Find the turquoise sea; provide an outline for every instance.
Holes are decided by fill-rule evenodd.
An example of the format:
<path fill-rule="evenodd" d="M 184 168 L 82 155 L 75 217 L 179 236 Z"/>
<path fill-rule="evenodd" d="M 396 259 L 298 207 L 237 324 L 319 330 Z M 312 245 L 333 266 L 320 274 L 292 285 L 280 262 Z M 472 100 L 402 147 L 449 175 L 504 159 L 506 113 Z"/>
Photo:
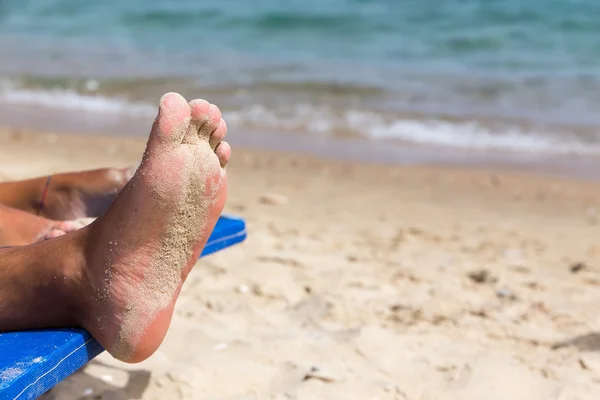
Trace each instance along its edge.
<path fill-rule="evenodd" d="M 0 116 L 7 118 L 20 109 L 34 107 L 71 113 L 78 111 L 102 120 L 153 116 L 157 100 L 164 91 L 179 91 L 188 97 L 204 97 L 221 106 L 232 129 L 271 132 L 282 138 L 349 137 L 400 144 L 413 143 L 449 147 L 547 152 L 600 153 L 600 1 L 594 0 L 116 0 L 91 1 L 73 0 L 3 0 L 0 4 Z"/>

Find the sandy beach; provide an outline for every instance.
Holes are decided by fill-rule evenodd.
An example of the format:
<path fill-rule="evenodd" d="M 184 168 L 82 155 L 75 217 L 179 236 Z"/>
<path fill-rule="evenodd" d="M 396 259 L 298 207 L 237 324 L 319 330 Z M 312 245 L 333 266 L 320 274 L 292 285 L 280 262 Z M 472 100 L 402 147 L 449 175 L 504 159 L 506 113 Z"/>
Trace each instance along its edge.
<path fill-rule="evenodd" d="M 167 339 L 157 353 L 145 362 L 133 365 L 116 362 L 106 352 L 43 397 L 47 399 L 380 399 L 600 399 L 600 187 L 598 183 L 499 170 L 365 165 L 317 159 L 302 155 L 235 148 L 228 171 L 230 185 L 226 211 L 247 219 L 249 236 L 246 242 L 199 261 L 184 285 Z M 138 161 L 144 146 L 143 139 L 79 136 L 2 129 L 0 133 L 0 180 L 18 179 L 69 170 L 129 165 Z"/>

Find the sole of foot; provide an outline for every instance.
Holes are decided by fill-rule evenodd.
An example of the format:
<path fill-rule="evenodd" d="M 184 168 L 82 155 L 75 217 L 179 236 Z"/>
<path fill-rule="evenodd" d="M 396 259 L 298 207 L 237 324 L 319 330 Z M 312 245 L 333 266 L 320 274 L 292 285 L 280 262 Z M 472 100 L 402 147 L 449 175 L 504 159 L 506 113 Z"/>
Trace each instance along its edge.
<path fill-rule="evenodd" d="M 232 151 L 224 139 L 228 129 L 217 107 L 203 100 L 187 101 L 177 93 L 168 93 L 161 98 L 158 115 L 153 125 L 140 166 L 104 215 L 76 233 L 84 249 L 80 297 L 85 299 L 79 321 L 115 358 L 127 362 L 139 362 L 150 356 L 161 344 L 169 327 L 175 303 L 185 279 L 198 258 L 222 211 L 226 199 L 227 181 L 225 169 Z"/>

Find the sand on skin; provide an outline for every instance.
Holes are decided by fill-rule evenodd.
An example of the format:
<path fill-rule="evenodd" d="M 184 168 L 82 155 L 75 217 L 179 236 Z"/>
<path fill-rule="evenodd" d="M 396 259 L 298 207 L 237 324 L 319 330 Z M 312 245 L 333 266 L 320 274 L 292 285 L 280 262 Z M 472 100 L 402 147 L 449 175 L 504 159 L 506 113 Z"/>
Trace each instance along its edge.
<path fill-rule="evenodd" d="M 167 338 L 157 353 L 142 364 L 124 365 L 104 354 L 81 371 L 57 386 L 46 398 L 80 398 L 87 388 L 100 398 L 323 399 L 583 399 L 600 397 L 600 240 L 600 184 L 488 171 L 465 171 L 457 169 L 384 167 L 321 161 L 309 157 L 236 149 L 228 169 L 230 191 L 226 211 L 246 217 L 250 234 L 246 243 L 200 261 L 184 285 Z M 0 133 L 0 176 L 9 180 L 53 172 L 110 165 L 125 166 L 138 160 L 144 145 L 142 140 L 100 139 L 6 131 Z M 263 199 L 266 192 L 287 196 L 287 204 L 273 206 Z"/>
<path fill-rule="evenodd" d="M 219 191 L 224 182 L 225 171 L 220 166 L 206 138 L 206 142 L 196 143 L 197 149 L 189 149 L 199 154 L 201 158 L 185 157 L 172 150 L 168 163 L 180 159 L 190 165 L 183 166 L 188 173 L 178 170 L 181 175 L 175 178 L 185 190 L 177 200 L 169 189 L 173 187 L 173 182 L 156 182 L 149 185 L 154 201 L 162 202 L 167 205 L 155 204 L 155 210 L 163 210 L 171 204 L 177 204 L 178 210 L 169 214 L 165 212 L 162 218 L 168 218 L 167 223 L 168 228 L 160 243 L 160 249 L 150 263 L 144 274 L 142 283 L 131 292 L 131 297 L 127 299 L 122 326 L 115 341 L 114 348 L 110 349 L 113 355 L 122 359 L 129 359 L 134 352 L 129 344 L 137 344 L 150 325 L 155 320 L 158 313 L 172 304 L 174 295 L 181 284 L 183 271 L 190 266 L 189 261 L 197 247 L 198 235 L 204 232 L 204 227 L 208 222 L 208 209 L 216 205 Z M 147 149 L 147 151 L 156 153 L 152 157 L 144 160 L 142 166 L 147 162 L 159 167 L 165 163 L 161 158 L 160 149 Z M 125 264 L 134 265 L 138 264 L 137 255 L 133 254 Z M 154 169 L 151 165 L 144 168 L 146 173 Z M 188 149 L 177 149 L 186 154 Z M 108 265 L 107 272 L 112 268 Z"/>

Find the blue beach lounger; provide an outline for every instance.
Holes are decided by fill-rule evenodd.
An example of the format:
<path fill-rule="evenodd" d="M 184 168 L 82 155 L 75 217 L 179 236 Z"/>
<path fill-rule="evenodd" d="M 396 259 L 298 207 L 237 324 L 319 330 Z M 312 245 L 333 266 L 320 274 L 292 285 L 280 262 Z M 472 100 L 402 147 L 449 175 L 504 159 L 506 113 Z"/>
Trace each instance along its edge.
<path fill-rule="evenodd" d="M 88 332 L 82 329 L 66 328 L 62 329 L 49 329 L 0 333 L 0 400 L 11 399 L 34 399 L 48 391 L 58 383 L 82 367 L 104 350 L 100 344 L 92 338 Z M 246 237 L 246 227 L 243 219 L 227 216 L 221 216 L 202 253 L 201 257 L 211 254 L 243 241 Z"/>

